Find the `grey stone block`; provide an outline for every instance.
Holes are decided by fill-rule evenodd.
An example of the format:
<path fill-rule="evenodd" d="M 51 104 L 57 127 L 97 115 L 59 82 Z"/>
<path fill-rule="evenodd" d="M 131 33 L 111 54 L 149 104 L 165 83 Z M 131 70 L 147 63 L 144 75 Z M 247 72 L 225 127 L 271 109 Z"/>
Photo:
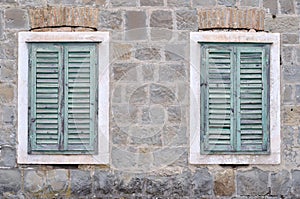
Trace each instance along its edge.
<path fill-rule="evenodd" d="M 187 145 L 188 142 L 186 141 L 188 140 L 187 136 L 186 127 L 182 125 L 179 124 L 175 126 L 165 126 L 162 131 L 163 133 L 163 141 L 164 145 L 173 146 L 183 146 Z"/>
<path fill-rule="evenodd" d="M 292 0 L 279 0 L 280 7 L 281 9 L 281 13 L 284 14 L 294 14 L 295 12 L 294 1 Z"/>
<path fill-rule="evenodd" d="M 293 170 L 292 173 L 292 194 L 297 195 L 299 196 L 300 194 L 300 170 Z"/>
<path fill-rule="evenodd" d="M 112 166 L 115 168 L 128 171 L 135 170 L 138 160 L 138 154 L 133 153 L 122 148 L 113 147 L 112 150 L 111 154 L 112 162 Z"/>
<path fill-rule="evenodd" d="M 297 34 L 283 34 L 281 35 L 282 43 L 285 44 L 299 44 L 299 35 Z"/>
<path fill-rule="evenodd" d="M 186 45 L 184 44 L 170 44 L 165 47 L 165 57 L 166 61 L 184 61 L 188 60 L 188 59 L 185 53 L 186 53 Z"/>
<path fill-rule="evenodd" d="M 164 5 L 164 1 L 162 0 L 140 0 L 140 5 L 143 6 L 163 6 Z"/>
<path fill-rule="evenodd" d="M 237 194 L 240 195 L 247 195 L 251 196 L 260 195 L 265 195 L 269 192 L 268 185 L 268 172 L 260 170 L 261 169 L 255 168 L 248 171 L 238 171 L 237 174 Z"/>
<path fill-rule="evenodd" d="M 297 104 L 298 103 L 300 103 L 300 85 L 296 85 L 296 89 L 295 94 Z"/>
<path fill-rule="evenodd" d="M 66 192 L 66 189 L 67 191 L 69 185 L 68 170 L 62 169 L 54 169 L 56 170 L 51 170 L 47 171 L 47 185 L 48 185 L 51 192 L 54 193 L 59 193 Z"/>
<path fill-rule="evenodd" d="M 8 29 L 23 29 L 28 30 L 29 28 L 29 23 L 28 16 L 26 10 L 21 9 L 17 8 L 8 8 L 10 9 L 6 9 L 4 13 L 5 19 L 4 17 L 5 23 L 5 27 Z"/>
<path fill-rule="evenodd" d="M 7 60 L 0 60 L 0 81 L 15 81 L 16 79 L 17 74 L 16 71 L 16 65 L 15 61 Z M 0 28 L 0 39 L 1 37 L 1 26 Z M 1 19 L 1 15 L 0 17 Z"/>
<path fill-rule="evenodd" d="M 151 13 L 150 22 L 150 27 L 163 28 L 173 29 L 171 28 L 173 27 L 172 12 L 170 11 L 160 10 L 156 10 Z"/>
<path fill-rule="evenodd" d="M 148 94 L 149 90 L 148 85 L 142 85 L 139 87 L 135 87 L 133 91 L 128 94 L 130 94 L 130 98 L 129 96 L 127 103 L 134 104 L 138 104 L 142 105 L 146 104 L 149 100 Z M 131 90 L 131 88 L 127 87 L 127 91 Z"/>
<path fill-rule="evenodd" d="M 246 6 L 259 7 L 259 0 L 241 0 L 240 2 L 241 6 Z"/>
<path fill-rule="evenodd" d="M 137 65 L 135 64 L 129 63 L 125 63 L 123 64 L 114 64 L 113 67 L 113 77 L 115 81 L 124 82 L 138 81 L 137 80 L 137 68 L 136 70 Z"/>
<path fill-rule="evenodd" d="M 30 193 L 35 193 L 40 192 L 45 189 L 45 182 L 46 176 L 44 172 L 45 171 L 31 170 L 26 170 L 24 176 L 24 190 Z"/>
<path fill-rule="evenodd" d="M 0 145 L 15 145 L 15 135 L 16 137 L 15 131 L 17 130 L 10 128 L 0 128 Z"/>
<path fill-rule="evenodd" d="M 3 37 L 4 29 L 4 20 L 3 13 L 4 12 L 0 11 L 0 39 L 4 38 Z"/>
<path fill-rule="evenodd" d="M 181 174 L 174 176 L 170 177 L 170 181 L 171 187 L 170 193 L 168 195 L 172 198 L 182 198 L 185 196 L 190 196 L 191 178 L 191 173 L 188 171 L 186 171 Z"/>
<path fill-rule="evenodd" d="M 126 40 L 142 40 L 147 39 L 146 17 L 146 12 L 142 11 L 127 11 L 126 13 L 126 17 L 125 30 L 126 28 L 125 36 Z"/>
<path fill-rule="evenodd" d="M 285 17 L 284 15 L 279 17 L 278 16 L 275 18 L 271 18 L 269 17 L 265 18 L 265 31 L 275 32 L 282 33 L 297 33 L 299 30 L 299 21 L 300 23 L 299 17 L 289 16 Z"/>
<path fill-rule="evenodd" d="M 206 0 L 193 0 L 192 2 L 194 7 L 195 5 L 196 7 L 199 6 L 203 7 L 210 6 L 215 6 L 217 2 L 215 1 L 217 0 L 208 0 L 210 1 Z"/>
<path fill-rule="evenodd" d="M 180 8 L 181 7 L 187 7 L 191 6 L 191 0 L 167 0 L 167 4 L 168 6 Z"/>
<path fill-rule="evenodd" d="M 283 78 L 286 83 L 296 83 L 300 82 L 300 66 L 284 66 L 283 71 Z"/>
<path fill-rule="evenodd" d="M 13 107 L 5 106 L 3 109 L 3 120 L 4 124 L 9 125 L 13 125 L 16 118 L 15 117 L 16 113 L 15 115 L 15 107 Z"/>
<path fill-rule="evenodd" d="M 112 6 L 117 7 L 131 7 L 136 6 L 136 1 L 134 0 L 128 1 L 130 0 L 112 0 L 110 1 L 112 5 Z"/>
<path fill-rule="evenodd" d="M 107 171 L 96 170 L 94 176 L 94 189 L 97 196 L 101 194 L 112 194 L 116 187 L 119 183 L 119 180 L 117 176 Z"/>
<path fill-rule="evenodd" d="M 10 192 L 12 193 L 16 193 L 21 189 L 21 185 L 22 181 L 21 178 L 21 174 L 19 170 L 5 170 L 1 169 L 0 172 L 0 193 Z"/>
<path fill-rule="evenodd" d="M 3 146 L 1 147 L 0 166 L 9 167 L 15 167 L 16 163 L 16 150 L 14 148 L 7 146 Z"/>
<path fill-rule="evenodd" d="M 197 31 L 198 29 L 198 25 L 197 18 L 198 20 L 197 12 L 194 10 L 180 10 L 175 12 L 176 16 L 177 29 L 180 30 L 184 30 Z"/>
<path fill-rule="evenodd" d="M 263 0 L 263 6 L 268 9 L 268 11 L 271 13 L 269 14 L 276 15 L 278 12 L 278 7 L 277 0 Z"/>
<path fill-rule="evenodd" d="M 284 103 L 292 103 L 294 100 L 294 87 L 291 85 L 285 85 L 283 91 L 284 92 L 283 99 Z M 299 101 L 300 99 L 300 89 L 298 94 L 295 95 L 299 96 Z"/>
<path fill-rule="evenodd" d="M 76 170 L 72 170 L 70 171 L 71 185 L 71 191 L 73 195 L 78 196 L 84 196 L 88 197 L 89 193 L 90 195 L 92 191 L 92 182 L 91 178 L 90 171 Z"/>
<path fill-rule="evenodd" d="M 2 0 L 0 3 L 17 3 L 17 0 Z"/>
<path fill-rule="evenodd" d="M 143 65 L 142 67 L 143 81 L 153 81 L 155 77 L 154 76 L 155 71 L 155 67 L 154 65 L 150 65 L 146 64 L 147 65 Z"/>
<path fill-rule="evenodd" d="M 166 192 L 166 196 L 169 192 L 169 191 L 171 188 L 169 185 L 169 179 L 166 177 L 154 176 L 152 177 L 146 177 L 145 182 L 145 189 L 146 193 L 151 195 L 154 196 L 158 196 L 162 197 Z"/>
<path fill-rule="evenodd" d="M 146 47 L 144 48 L 140 48 L 136 50 L 135 54 L 135 58 L 139 60 L 159 60 L 161 59 L 160 50 L 160 49 L 153 47 Z"/>
<path fill-rule="evenodd" d="M 193 195 L 197 198 L 198 198 L 204 195 L 210 195 L 212 194 L 213 186 L 213 178 L 211 174 L 209 173 L 208 169 L 202 168 L 204 169 L 197 169 L 195 173 L 193 174 L 192 179 L 192 189 Z"/>
<path fill-rule="evenodd" d="M 19 0 L 19 4 L 23 5 L 32 6 L 46 6 L 47 4 L 47 2 L 45 1 L 28 0 L 27 0 Z M 67 4 L 78 3 L 78 0 L 48 0 L 48 3 L 51 4 L 51 3 L 56 5 L 59 4 L 66 4 L 66 2 L 68 2 Z M 10 0 L 12 1 L 14 0 Z"/>
<path fill-rule="evenodd" d="M 122 28 L 123 21 L 122 16 L 122 12 L 120 11 L 109 11 L 106 10 L 99 12 L 100 14 L 99 18 L 100 24 L 99 23 L 100 30 L 106 29 L 111 30 L 121 30 Z M 130 0 L 129 2 L 131 2 Z"/>
<path fill-rule="evenodd" d="M 231 7 L 235 5 L 237 0 L 218 0 L 218 5 L 223 5 L 229 7 Z"/>
<path fill-rule="evenodd" d="M 165 86 L 157 84 L 151 84 L 150 87 L 150 94 L 151 102 L 159 104 L 177 104 L 175 103 L 176 101 L 175 92 L 171 89 Z"/>
<path fill-rule="evenodd" d="M 126 179 L 120 179 L 120 183 L 116 186 L 116 191 L 117 189 L 118 193 L 131 194 L 138 194 L 142 193 L 143 186 L 144 182 L 144 179 L 141 177 L 132 177 L 129 181 Z"/>
<path fill-rule="evenodd" d="M 182 69 L 181 65 L 166 65 L 162 64 L 159 69 L 159 81 L 162 82 L 174 82 L 178 80 L 182 80 L 184 79 L 180 71 L 185 70 L 183 69 Z"/>
<path fill-rule="evenodd" d="M 277 173 L 272 173 L 271 176 L 271 195 L 283 196 L 287 196 L 289 193 L 291 186 L 290 174 L 287 170 L 283 170 Z"/>
<path fill-rule="evenodd" d="M 172 30 L 164 28 L 151 28 L 150 34 L 151 36 L 151 40 L 154 41 L 161 41 L 163 42 L 172 40 L 173 32 Z"/>

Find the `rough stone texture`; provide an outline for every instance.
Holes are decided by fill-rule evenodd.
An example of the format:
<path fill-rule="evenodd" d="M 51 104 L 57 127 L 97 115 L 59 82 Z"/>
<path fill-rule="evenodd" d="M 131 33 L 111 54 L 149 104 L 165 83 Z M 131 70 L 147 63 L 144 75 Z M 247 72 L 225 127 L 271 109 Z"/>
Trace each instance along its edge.
<path fill-rule="evenodd" d="M 209 6 L 207 7 L 211 6 L 215 6 L 217 2 L 215 1 L 217 0 L 202 1 L 204 0 L 192 0 L 193 6 L 197 7 L 199 6 L 204 7 Z"/>
<path fill-rule="evenodd" d="M 47 180 L 46 184 L 49 186 L 50 192 L 54 193 L 58 193 L 65 192 L 68 188 L 69 184 L 68 179 L 68 171 L 64 169 L 55 169 L 57 170 L 53 170 L 47 171 Z"/>
<path fill-rule="evenodd" d="M 165 57 L 166 61 L 183 61 L 187 60 L 187 56 L 185 54 L 186 50 L 186 45 L 184 44 L 170 44 L 165 47 Z"/>
<path fill-rule="evenodd" d="M 263 6 L 268 9 L 267 12 L 268 12 L 275 16 L 278 12 L 278 7 L 277 0 L 263 0 Z"/>
<path fill-rule="evenodd" d="M 283 79 L 284 79 L 286 83 L 295 83 L 299 82 L 300 78 L 300 67 L 296 66 L 285 66 L 283 69 Z"/>
<path fill-rule="evenodd" d="M 0 173 L 0 194 L 7 192 L 16 193 L 21 189 L 21 182 L 22 184 L 21 178 L 21 174 L 19 170 L 2 170 L 1 168 Z"/>
<path fill-rule="evenodd" d="M 135 54 L 135 58 L 139 60 L 160 60 L 161 58 L 161 56 L 158 48 L 153 48 L 155 47 L 148 48 L 148 47 L 146 48 L 140 48 L 136 50 Z"/>
<path fill-rule="evenodd" d="M 293 102 L 294 100 L 294 89 L 292 85 L 285 85 L 284 89 L 283 93 L 284 91 L 283 99 L 284 103 L 288 104 Z M 300 97 L 300 92 L 299 94 L 299 99 Z"/>
<path fill-rule="evenodd" d="M 89 171 L 76 170 L 72 170 L 70 171 L 71 185 L 71 190 L 72 194 L 79 196 L 88 196 L 92 191 L 92 183 L 91 176 Z"/>
<path fill-rule="evenodd" d="M 298 34 L 283 34 L 281 35 L 282 43 L 285 44 L 299 44 L 299 38 Z M 299 52 L 298 54 L 300 54 Z"/>
<path fill-rule="evenodd" d="M 241 9 L 225 7 L 219 7 L 221 8 L 209 9 L 198 9 L 199 23 L 199 29 L 220 29 L 224 28 L 239 29 L 245 29 L 264 30 L 264 24 L 265 12 L 263 9 L 253 8 L 246 9 L 246 8 Z"/>
<path fill-rule="evenodd" d="M 0 81 L 6 82 L 11 81 L 16 81 L 16 65 L 14 61 L 8 60 L 0 60 Z M 1 29 L 0 31 L 0 39 L 1 37 Z"/>
<path fill-rule="evenodd" d="M 151 12 L 150 23 L 150 27 L 163 28 L 167 28 L 171 29 L 173 25 L 172 14 L 170 11 L 158 10 Z"/>
<path fill-rule="evenodd" d="M 300 194 L 300 171 L 298 170 L 293 170 L 292 173 L 292 193 L 295 195 L 299 196 Z"/>
<path fill-rule="evenodd" d="M 4 12 L 0 11 L 0 38 L 1 40 L 3 36 L 4 26 L 3 13 Z"/>
<path fill-rule="evenodd" d="M 98 9 L 87 7 L 48 7 L 44 8 L 39 9 L 35 8 L 30 10 L 30 23 L 32 29 L 38 28 L 49 27 L 68 26 L 73 27 L 87 27 L 96 29 L 98 20 Z"/>
<path fill-rule="evenodd" d="M 132 0 L 134 1 L 122 0 L 112 0 L 110 1 L 112 5 L 112 6 L 117 7 L 131 7 L 136 6 L 136 1 Z"/>
<path fill-rule="evenodd" d="M 290 191 L 291 185 L 290 175 L 288 171 L 287 170 L 283 170 L 280 172 L 276 173 L 272 173 L 271 176 L 271 195 L 284 196 L 288 195 L 289 191 Z"/>
<path fill-rule="evenodd" d="M 195 197 L 200 197 L 204 195 L 210 195 L 212 194 L 213 184 L 213 180 L 212 176 L 208 171 L 207 169 L 197 169 L 195 173 L 192 178 L 192 191 Z"/>
<path fill-rule="evenodd" d="M 299 17 L 289 16 L 287 17 L 283 16 L 279 16 L 275 18 L 271 18 L 267 17 L 265 19 L 265 30 L 267 31 L 281 33 L 294 33 L 298 31 L 299 31 L 299 24 L 300 20 Z"/>
<path fill-rule="evenodd" d="M 13 101 L 14 97 L 14 87 L 10 84 L 4 84 L 0 82 L 0 103 L 9 103 Z"/>
<path fill-rule="evenodd" d="M 162 0 L 140 0 L 140 5 L 143 6 L 163 6 L 164 5 L 164 1 Z"/>
<path fill-rule="evenodd" d="M 248 171 L 238 171 L 237 174 L 237 194 L 240 195 L 266 195 L 268 192 L 268 172 L 260 170 L 260 169 L 255 168 Z"/>
<path fill-rule="evenodd" d="M 240 3 L 241 6 L 247 6 L 258 7 L 259 5 L 259 0 L 241 0 Z"/>
<path fill-rule="evenodd" d="M 167 0 L 167 6 L 169 6 L 173 7 L 173 6 L 178 8 L 181 7 L 186 7 L 190 6 L 190 1 L 192 0 Z"/>
<path fill-rule="evenodd" d="M 279 0 L 280 7 L 281 9 L 281 13 L 284 14 L 294 14 L 295 12 L 294 1 L 292 0 Z"/>
<path fill-rule="evenodd" d="M 300 85 L 296 85 L 296 91 L 294 92 L 296 92 L 295 96 L 296 98 L 296 102 L 299 103 L 300 103 Z"/>
<path fill-rule="evenodd" d="M 223 5 L 229 7 L 234 6 L 236 4 L 237 0 L 218 0 L 218 5 Z"/>
<path fill-rule="evenodd" d="M 142 40 L 147 39 L 146 19 L 146 13 L 143 11 L 128 11 L 127 10 L 126 15 L 125 30 L 126 28 L 125 36 L 126 40 Z"/>
<path fill-rule="evenodd" d="M 196 11 L 192 10 L 178 10 L 180 11 L 176 11 L 176 17 L 177 29 L 180 30 L 186 30 L 197 31 L 197 16 Z"/>
<path fill-rule="evenodd" d="M 28 192 L 33 193 L 43 192 L 45 189 L 45 175 L 44 171 L 32 170 L 26 170 L 24 176 L 24 190 Z"/>
<path fill-rule="evenodd" d="M 10 29 L 28 29 L 28 16 L 26 10 L 21 9 L 17 8 L 9 8 L 11 9 L 6 9 L 4 13 L 5 21 L 5 28 Z"/>
<path fill-rule="evenodd" d="M 108 29 L 109 30 L 121 30 L 123 22 L 122 17 L 122 12 L 120 11 L 109 11 L 105 10 L 100 12 L 99 20 L 100 24 L 99 25 L 99 29 L 104 30 Z"/>
<path fill-rule="evenodd" d="M 7 167 L 14 167 L 16 164 L 16 153 L 15 149 L 12 148 L 7 146 L 2 146 L 4 147 L 1 147 L 0 166 Z"/>
<path fill-rule="evenodd" d="M 98 196 L 102 194 L 108 195 L 106 194 L 112 194 L 114 190 L 116 185 L 118 184 L 118 180 L 116 176 L 113 174 L 105 171 L 101 171 L 97 170 L 94 175 L 94 184 L 95 188 L 94 189 Z"/>
<path fill-rule="evenodd" d="M 234 170 L 232 169 L 228 169 L 217 173 L 214 177 L 214 191 L 215 195 L 220 196 L 232 196 L 235 192 L 235 177 Z"/>

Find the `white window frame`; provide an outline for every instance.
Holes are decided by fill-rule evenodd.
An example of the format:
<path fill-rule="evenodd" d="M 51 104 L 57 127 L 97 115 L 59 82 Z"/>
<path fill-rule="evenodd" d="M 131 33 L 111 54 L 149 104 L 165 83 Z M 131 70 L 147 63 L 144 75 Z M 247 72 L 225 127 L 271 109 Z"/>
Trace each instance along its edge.
<path fill-rule="evenodd" d="M 17 148 L 17 163 L 20 164 L 109 164 L 109 85 L 109 32 L 26 32 L 19 32 L 18 49 L 18 124 L 17 137 L 18 141 Z M 52 155 L 28 154 L 29 135 L 28 126 L 28 82 L 29 52 L 28 43 L 30 42 L 99 42 L 98 49 L 98 64 L 99 68 L 98 87 L 99 96 L 98 99 L 98 150 L 96 154 L 68 155 Z"/>
<path fill-rule="evenodd" d="M 189 162 L 192 164 L 280 164 L 281 139 L 280 134 L 280 33 L 250 32 L 192 32 L 190 35 L 190 145 Z M 202 125 L 200 122 L 200 77 L 201 72 L 200 67 L 201 62 L 200 55 L 200 42 L 246 43 L 271 43 L 270 54 L 270 134 L 270 154 L 255 155 L 241 154 L 230 154 L 226 155 L 208 154 L 202 155 L 200 152 L 200 126 Z"/>

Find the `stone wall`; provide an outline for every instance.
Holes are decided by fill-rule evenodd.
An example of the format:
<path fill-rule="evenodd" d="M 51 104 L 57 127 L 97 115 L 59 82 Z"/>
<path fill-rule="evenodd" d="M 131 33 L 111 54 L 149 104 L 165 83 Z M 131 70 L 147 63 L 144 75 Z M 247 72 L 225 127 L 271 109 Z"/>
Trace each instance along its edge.
<path fill-rule="evenodd" d="M 300 10 L 300 1 L 294 0 L 140 0 L 0 0 L 0 156 L 0 198 L 140 198 L 280 198 L 300 198 L 300 193 L 300 123 L 300 47 L 299 40 Z M 110 69 L 111 79 L 110 131 L 111 165 L 17 165 L 16 160 L 17 98 L 17 32 L 41 28 L 30 22 L 31 10 L 37 7 L 42 8 L 47 6 L 78 7 L 88 7 L 98 13 L 97 21 L 86 27 L 100 31 L 109 31 L 111 35 Z M 200 20 L 197 9 L 204 10 L 210 8 L 225 9 L 225 7 L 235 7 L 246 10 L 255 7 L 265 10 L 264 27 L 266 31 L 281 33 L 282 101 L 281 111 L 282 119 L 282 159 L 280 165 L 192 165 L 188 163 L 189 117 L 189 33 L 198 31 Z M 77 27 L 77 25 L 63 23 L 59 25 Z"/>

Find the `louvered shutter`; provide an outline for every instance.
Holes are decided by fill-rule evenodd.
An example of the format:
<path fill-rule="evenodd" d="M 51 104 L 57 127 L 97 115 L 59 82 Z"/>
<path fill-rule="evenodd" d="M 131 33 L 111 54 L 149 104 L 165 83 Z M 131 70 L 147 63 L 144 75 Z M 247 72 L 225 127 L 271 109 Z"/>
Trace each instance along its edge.
<path fill-rule="evenodd" d="M 96 51 L 96 44 L 92 43 L 31 43 L 30 59 L 30 81 L 29 85 L 30 99 L 29 138 L 30 140 L 29 153 L 64 154 L 78 154 L 95 153 L 96 141 L 97 118 L 96 114 L 97 106 L 97 73 L 96 66 L 97 62 Z"/>
<path fill-rule="evenodd" d="M 30 87 L 29 85 L 30 93 L 30 122 L 29 120 L 31 151 L 57 151 L 59 146 L 61 127 L 60 123 L 61 105 L 59 102 L 61 93 L 60 94 L 61 79 L 62 51 L 61 47 L 45 44 L 32 44 L 31 49 L 30 62 Z"/>
<path fill-rule="evenodd" d="M 268 76 L 269 72 L 269 44 L 237 44 L 239 43 L 229 44 L 222 43 L 218 44 L 208 43 L 203 43 L 201 46 L 201 65 L 200 84 L 201 94 L 200 98 L 201 102 L 201 127 L 200 131 L 201 141 L 201 153 L 233 154 L 234 153 L 240 154 L 255 153 L 269 153 L 269 110 L 268 112 L 269 102 L 268 98 L 269 92 L 269 80 Z"/>
<path fill-rule="evenodd" d="M 93 150 L 95 146 L 95 136 L 96 121 L 95 123 L 96 116 L 95 112 L 96 102 L 96 73 L 96 48 L 94 44 L 81 44 L 80 46 L 76 45 L 70 45 L 65 48 L 66 59 L 65 60 L 66 66 L 65 77 L 66 81 L 65 94 L 66 110 L 65 110 L 67 118 L 65 122 L 65 126 L 67 133 L 65 141 L 68 150 L 82 151 Z"/>
<path fill-rule="evenodd" d="M 232 100 L 233 96 L 233 84 L 231 83 L 233 80 L 233 53 L 232 48 L 220 47 L 208 47 L 203 49 L 202 59 L 201 80 L 201 106 L 202 132 L 204 145 L 204 151 L 212 152 L 217 151 L 233 151 L 233 138 L 232 134 L 233 130 L 233 125 L 232 108 L 233 104 Z"/>
<path fill-rule="evenodd" d="M 238 109 L 237 134 L 238 146 L 237 150 L 246 151 L 267 151 L 268 135 L 268 123 L 269 118 L 267 109 L 268 107 L 268 68 L 268 49 L 265 47 L 239 47 L 237 50 L 237 65 L 239 70 L 237 79 L 239 87 L 239 95 L 237 107 Z"/>

